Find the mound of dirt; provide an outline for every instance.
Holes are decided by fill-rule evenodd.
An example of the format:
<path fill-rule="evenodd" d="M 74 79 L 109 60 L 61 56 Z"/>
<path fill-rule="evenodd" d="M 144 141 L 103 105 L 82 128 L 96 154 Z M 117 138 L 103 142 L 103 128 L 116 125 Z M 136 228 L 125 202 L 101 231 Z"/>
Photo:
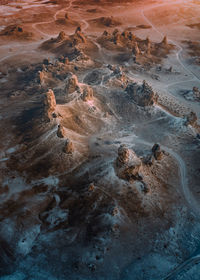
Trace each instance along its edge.
<path fill-rule="evenodd" d="M 122 24 L 119 20 L 116 19 L 111 16 L 112 17 L 101 17 L 90 20 L 90 22 L 91 24 L 96 26 L 99 27 L 114 27 L 118 26 Z"/>
<path fill-rule="evenodd" d="M 21 25 L 10 25 L 6 27 L 0 32 L 0 36 L 12 37 L 10 38 L 14 39 L 17 39 L 28 40 L 32 39 L 33 35 L 33 33 L 25 30 Z"/>
<path fill-rule="evenodd" d="M 63 25 L 67 27 L 70 27 L 79 26 L 79 22 L 75 21 L 72 19 L 70 17 L 68 13 L 67 13 L 63 16 L 65 17 L 59 18 L 54 22 L 58 25 Z"/>
<path fill-rule="evenodd" d="M 145 82 L 144 80 L 142 85 L 138 85 L 137 83 L 131 83 L 127 86 L 126 91 L 134 101 L 137 105 L 144 107 L 145 106 L 150 106 L 154 104 L 157 100 L 157 95 L 148 84 L 146 81 Z"/>
<path fill-rule="evenodd" d="M 61 31 L 56 38 L 52 38 L 48 40 L 41 44 L 39 48 L 46 51 L 51 51 L 49 52 L 55 53 L 60 56 L 66 56 L 71 60 L 79 56 L 83 51 L 87 54 L 91 54 L 97 51 L 97 48 L 93 42 L 85 36 L 81 30 L 82 29 L 79 25 L 76 29 L 74 34 L 70 35 L 66 35 L 64 31 Z"/>

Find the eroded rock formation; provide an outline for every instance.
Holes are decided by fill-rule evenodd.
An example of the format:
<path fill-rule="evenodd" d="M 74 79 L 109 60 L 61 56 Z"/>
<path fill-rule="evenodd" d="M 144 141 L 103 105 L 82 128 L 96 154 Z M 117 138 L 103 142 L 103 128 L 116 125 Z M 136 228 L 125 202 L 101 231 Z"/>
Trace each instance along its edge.
<path fill-rule="evenodd" d="M 142 167 L 142 163 L 140 159 L 135 153 L 133 150 L 127 148 L 126 145 L 121 145 L 118 150 L 118 156 L 116 160 L 116 166 L 117 174 L 120 178 L 128 181 L 135 180 L 140 180 L 142 179 L 140 174 L 139 173 Z"/>
<path fill-rule="evenodd" d="M 154 144 L 153 148 L 152 146 L 152 151 L 153 155 L 156 160 L 161 160 L 163 156 L 163 150 L 162 152 L 161 148 L 159 144 Z"/>
<path fill-rule="evenodd" d="M 65 133 L 64 128 L 62 125 L 58 125 L 57 134 L 58 137 L 60 138 L 64 138 L 65 137 Z"/>
<path fill-rule="evenodd" d="M 70 94 L 78 90 L 79 89 L 79 85 L 77 76 L 72 73 L 69 73 L 67 78 L 66 81 L 66 90 L 67 94 Z"/>
<path fill-rule="evenodd" d="M 66 35 L 64 31 L 61 31 L 58 36 L 57 38 L 57 42 L 60 42 L 66 39 Z"/>
<path fill-rule="evenodd" d="M 164 36 L 164 37 L 161 43 L 162 45 L 167 46 L 168 44 L 167 36 Z"/>
<path fill-rule="evenodd" d="M 135 102 L 138 105 L 143 107 L 146 106 L 150 106 L 154 104 L 157 100 L 157 94 L 155 94 L 153 90 L 146 81 L 145 82 L 144 80 L 142 85 L 138 85 L 137 83 L 131 83 L 127 86 L 126 91 Z"/>
<path fill-rule="evenodd" d="M 52 118 L 52 114 L 54 111 L 56 107 L 56 101 L 55 96 L 53 90 L 49 89 L 49 90 L 50 91 L 46 92 L 44 100 L 45 109 L 45 113 L 48 118 L 50 119 Z"/>
<path fill-rule="evenodd" d="M 68 154 L 72 154 L 74 151 L 74 147 L 73 142 L 69 139 L 67 139 L 65 143 L 64 150 L 65 153 Z"/>
<path fill-rule="evenodd" d="M 84 100 L 85 102 L 93 99 L 93 89 L 87 85 L 85 85 L 83 89 L 82 98 L 83 102 Z"/>

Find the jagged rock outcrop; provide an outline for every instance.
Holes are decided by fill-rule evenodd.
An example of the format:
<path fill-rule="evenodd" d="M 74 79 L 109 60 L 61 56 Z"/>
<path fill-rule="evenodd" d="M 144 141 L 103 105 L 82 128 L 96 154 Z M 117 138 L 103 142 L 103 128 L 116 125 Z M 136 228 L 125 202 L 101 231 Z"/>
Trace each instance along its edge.
<path fill-rule="evenodd" d="M 79 85 L 77 76 L 72 73 L 69 73 L 69 74 L 66 80 L 66 90 L 67 94 L 70 94 L 78 90 L 79 90 Z"/>
<path fill-rule="evenodd" d="M 157 94 L 155 94 L 153 90 L 148 84 L 146 81 L 145 82 L 144 80 L 142 85 L 138 85 L 137 83 L 131 83 L 126 87 L 126 91 L 135 102 L 138 105 L 144 107 L 153 105 L 157 100 Z"/>
<path fill-rule="evenodd" d="M 74 150 L 74 146 L 72 141 L 69 139 L 67 139 L 65 143 L 64 150 L 65 153 L 68 154 L 73 154 Z"/>
<path fill-rule="evenodd" d="M 82 100 L 86 102 L 93 99 L 93 89 L 87 85 L 85 85 L 83 89 L 82 98 Z"/>
<path fill-rule="evenodd" d="M 65 133 L 64 128 L 62 125 L 58 125 L 57 134 L 58 137 L 60 138 L 64 138 L 65 137 Z"/>
<path fill-rule="evenodd" d="M 133 150 L 127 148 L 126 145 L 121 145 L 118 150 L 118 156 L 116 160 L 116 168 L 118 177 L 125 180 L 129 181 L 134 180 L 140 180 L 142 179 L 140 174 L 139 173 L 141 169 L 142 165 L 142 163 L 140 159 L 134 152 Z"/>
<path fill-rule="evenodd" d="M 50 119 L 52 118 L 52 114 L 54 111 L 56 107 L 56 101 L 55 96 L 53 90 L 49 89 L 49 90 L 50 91 L 46 92 L 44 100 L 45 109 L 45 113 L 49 120 Z"/>
<path fill-rule="evenodd" d="M 79 25 L 76 29 L 74 36 L 74 40 L 76 41 L 75 45 L 77 45 L 79 43 L 86 43 L 86 38 L 82 32 L 81 28 Z"/>
<path fill-rule="evenodd" d="M 64 31 L 61 31 L 58 36 L 56 40 L 57 42 L 61 42 L 66 39 L 66 35 Z"/>
<path fill-rule="evenodd" d="M 169 45 L 168 44 L 167 36 L 164 36 L 162 41 L 161 44 L 165 46 Z"/>
<path fill-rule="evenodd" d="M 135 56 L 139 55 L 141 52 L 140 50 L 137 42 L 135 42 L 134 46 L 132 51 Z"/>
<path fill-rule="evenodd" d="M 159 144 L 154 144 L 152 148 L 152 153 L 155 159 L 157 160 L 161 160 L 163 156 L 163 150 L 162 152 L 161 148 Z"/>

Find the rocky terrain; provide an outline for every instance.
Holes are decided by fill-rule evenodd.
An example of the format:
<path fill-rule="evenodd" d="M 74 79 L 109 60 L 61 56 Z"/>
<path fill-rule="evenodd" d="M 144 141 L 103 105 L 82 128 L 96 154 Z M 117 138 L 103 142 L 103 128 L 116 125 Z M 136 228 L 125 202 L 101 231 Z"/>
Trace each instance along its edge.
<path fill-rule="evenodd" d="M 123 1 L 61 1 L 3 1 L 0 6 L 0 94 L 0 272 L 0 280 L 49 279 L 90 280 L 136 280 L 199 279 L 200 275 L 200 128 L 200 86 L 198 24 L 200 9 L 199 3 L 195 1 Z"/>

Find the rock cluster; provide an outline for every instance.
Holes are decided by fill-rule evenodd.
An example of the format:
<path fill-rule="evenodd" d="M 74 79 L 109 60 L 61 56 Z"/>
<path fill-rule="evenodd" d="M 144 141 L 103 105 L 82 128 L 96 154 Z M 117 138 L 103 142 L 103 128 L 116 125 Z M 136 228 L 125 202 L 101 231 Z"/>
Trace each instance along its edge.
<path fill-rule="evenodd" d="M 137 105 L 144 107 L 153 105 L 157 100 L 157 94 L 155 94 L 153 90 L 146 81 L 145 82 L 144 80 L 142 85 L 138 85 L 137 83 L 131 83 L 126 87 L 126 91 L 134 101 Z"/>
<path fill-rule="evenodd" d="M 66 39 L 66 35 L 64 31 L 61 31 L 58 36 L 56 40 L 57 42 L 61 42 Z"/>
<path fill-rule="evenodd" d="M 134 180 L 140 180 L 142 179 L 140 174 L 139 173 L 141 169 L 142 165 L 142 163 L 141 161 L 134 152 L 133 150 L 127 148 L 126 145 L 121 145 L 118 150 L 118 156 L 116 160 L 116 168 L 118 177 L 125 180 L 129 181 Z"/>
<path fill-rule="evenodd" d="M 158 144 L 154 144 L 151 150 L 151 153 L 145 157 L 141 158 L 139 158 L 133 150 L 127 148 L 126 145 L 121 145 L 118 150 L 118 156 L 116 160 L 116 172 L 119 178 L 130 182 L 134 181 L 138 181 L 142 183 L 146 190 L 147 190 L 147 186 L 146 185 L 143 181 L 143 177 L 142 173 L 145 167 L 146 168 L 152 165 L 155 161 L 156 160 L 160 161 L 163 157 L 164 152 L 161 149 L 160 145 Z"/>
<path fill-rule="evenodd" d="M 154 165 L 155 160 L 161 161 L 160 160 L 163 158 L 164 152 L 161 148 L 159 144 L 155 143 L 157 144 L 154 144 L 151 150 L 151 153 L 144 157 L 143 156 L 142 162 L 143 160 L 143 164 L 151 166 L 153 163 Z"/>
<path fill-rule="evenodd" d="M 48 92 L 46 92 L 44 99 L 45 110 L 46 116 L 47 116 L 49 120 L 50 119 L 52 118 L 52 114 L 55 110 L 56 106 L 56 101 L 55 96 L 53 90 L 49 89 Z"/>

